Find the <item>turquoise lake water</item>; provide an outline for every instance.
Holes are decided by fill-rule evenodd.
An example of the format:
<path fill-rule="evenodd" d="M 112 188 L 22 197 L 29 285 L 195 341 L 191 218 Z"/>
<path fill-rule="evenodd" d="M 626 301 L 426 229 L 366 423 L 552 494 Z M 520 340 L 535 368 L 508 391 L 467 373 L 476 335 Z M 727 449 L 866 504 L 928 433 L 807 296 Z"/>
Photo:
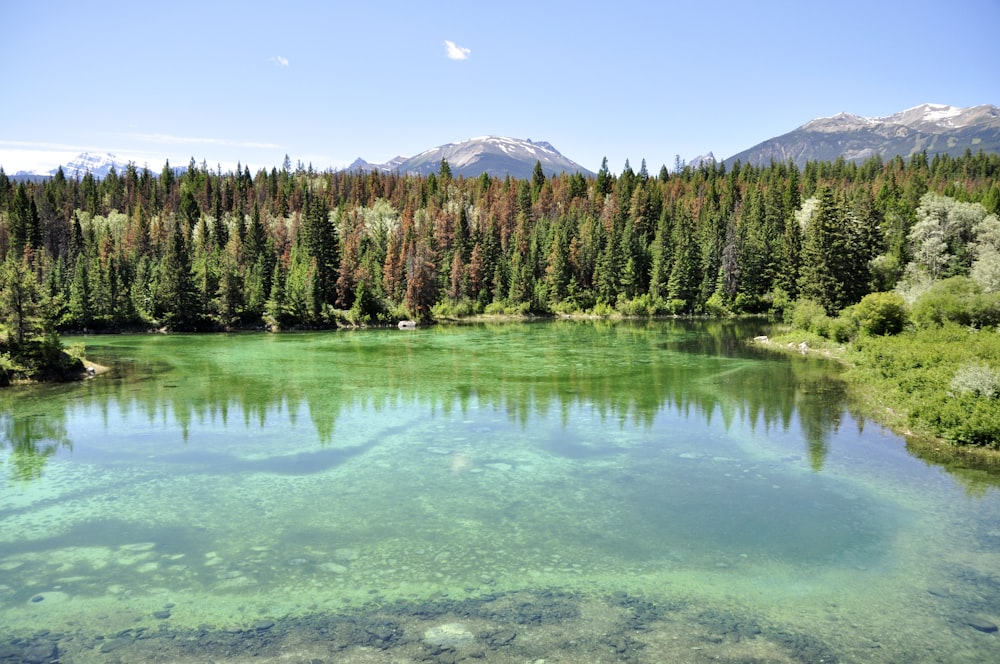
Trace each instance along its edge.
<path fill-rule="evenodd" d="M 322 615 L 374 615 L 395 606 L 402 657 L 428 648 L 427 629 L 468 630 L 449 653 L 480 645 L 489 661 L 615 661 L 626 658 L 610 639 L 626 639 L 634 661 L 808 661 L 821 652 L 826 661 L 997 661 L 1000 639 L 988 626 L 1000 622 L 1000 496 L 995 478 L 951 473 L 908 454 L 904 439 L 858 420 L 832 366 L 815 360 L 765 354 L 743 342 L 760 331 L 751 324 L 668 322 L 649 323 L 561 322 L 322 333 L 87 337 L 87 356 L 112 371 L 80 384 L 10 388 L 0 394 L 0 643 L 23 644 L 45 631 L 66 661 L 111 661 L 106 639 L 123 632 L 234 633 L 266 620 L 291 625 Z M 505 598 L 560 598 L 574 607 L 558 619 L 516 623 L 519 641 L 494 649 L 485 635 L 506 627 L 504 615 L 467 609 Z M 637 611 L 630 597 L 658 609 L 629 633 L 621 618 Z M 606 629 L 609 650 L 579 650 L 587 632 Z"/>

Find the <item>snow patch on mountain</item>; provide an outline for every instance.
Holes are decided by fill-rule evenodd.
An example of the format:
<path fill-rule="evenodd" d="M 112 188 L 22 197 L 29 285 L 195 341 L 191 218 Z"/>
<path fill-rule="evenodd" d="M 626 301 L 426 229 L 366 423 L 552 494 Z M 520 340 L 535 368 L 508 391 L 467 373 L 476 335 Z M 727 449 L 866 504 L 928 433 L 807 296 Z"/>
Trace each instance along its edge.
<path fill-rule="evenodd" d="M 112 168 L 120 175 L 127 166 L 128 162 L 111 153 L 99 153 L 85 152 L 78 155 L 63 165 L 46 171 L 39 170 L 19 171 L 14 174 L 13 178 L 38 179 L 44 179 L 54 177 L 61 167 L 64 176 L 69 179 L 81 179 L 89 172 L 95 179 L 102 179 L 108 175 Z"/>
<path fill-rule="evenodd" d="M 485 135 L 430 148 L 408 159 L 398 158 L 386 164 L 369 164 L 362 159 L 356 160 L 347 170 L 375 170 L 419 174 L 437 173 L 442 159 L 446 160 L 454 175 L 477 176 L 484 172 L 495 176 L 530 177 L 537 161 L 548 176 L 563 172 L 574 173 L 579 172 L 586 176 L 592 173 L 564 156 L 548 142 L 491 135 Z"/>
<path fill-rule="evenodd" d="M 63 172 L 66 177 L 74 179 L 83 177 L 88 173 L 99 180 L 106 177 L 113 168 L 119 174 L 127 167 L 127 162 L 120 159 L 112 153 L 98 153 L 84 152 L 63 166 Z M 54 169 L 49 174 L 54 176 L 59 169 Z"/>
<path fill-rule="evenodd" d="M 928 133 L 940 133 L 951 130 L 981 124 L 985 120 L 1000 117 L 1000 109 L 990 105 L 983 105 L 965 108 L 942 104 L 926 103 L 886 116 L 869 118 L 845 112 L 832 116 L 813 119 L 800 128 L 809 131 L 832 132 L 855 128 L 865 128 L 889 125 L 897 125 Z"/>
<path fill-rule="evenodd" d="M 772 161 L 781 162 L 791 160 L 801 168 L 808 161 L 832 161 L 839 158 L 857 162 L 878 155 L 887 158 L 898 156 L 907 157 L 916 153 L 961 155 L 968 151 L 1000 152 L 1000 107 L 985 105 L 962 108 L 950 105 L 926 103 L 887 116 L 869 118 L 845 112 L 833 116 L 814 119 L 786 134 L 770 139 L 727 159 L 727 164 L 736 161 L 763 165 Z"/>

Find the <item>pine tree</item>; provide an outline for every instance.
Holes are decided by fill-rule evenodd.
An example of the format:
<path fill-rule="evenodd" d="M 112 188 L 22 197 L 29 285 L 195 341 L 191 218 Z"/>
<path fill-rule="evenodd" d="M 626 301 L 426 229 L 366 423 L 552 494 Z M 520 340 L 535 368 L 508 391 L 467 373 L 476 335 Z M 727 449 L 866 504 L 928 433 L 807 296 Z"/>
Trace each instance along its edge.
<path fill-rule="evenodd" d="M 88 260 L 82 254 L 76 262 L 73 279 L 70 286 L 70 293 L 68 305 L 68 322 L 75 327 L 86 328 L 91 325 L 93 317 L 93 301 L 90 287 L 88 271 Z"/>
<path fill-rule="evenodd" d="M 799 280 L 799 295 L 811 299 L 822 305 L 828 314 L 834 314 L 848 302 L 841 261 L 848 250 L 843 230 L 845 224 L 830 187 L 822 186 L 818 193 L 819 203 L 805 229 Z"/>
<path fill-rule="evenodd" d="M 697 299 L 701 274 L 699 269 L 701 258 L 698 244 L 694 236 L 694 224 L 690 214 L 686 209 L 680 208 L 673 230 L 672 244 L 674 248 L 674 253 L 670 275 L 667 286 L 670 299 L 681 301 L 685 311 L 692 311 Z"/>
<path fill-rule="evenodd" d="M 158 286 L 156 294 L 156 305 L 155 314 L 168 329 L 189 330 L 195 328 L 199 316 L 197 292 L 195 287 L 191 263 L 182 223 L 175 220 L 161 265 Z"/>
<path fill-rule="evenodd" d="M 34 197 L 29 191 L 26 184 L 22 182 L 16 187 L 10 211 L 9 230 L 11 243 L 10 248 L 11 255 L 18 259 L 23 255 L 26 248 L 38 248 L 41 243 L 41 225 Z"/>
<path fill-rule="evenodd" d="M 0 266 L 0 322 L 0 330 L 9 327 L 7 345 L 21 347 L 35 334 L 41 331 L 41 293 L 35 273 L 26 257 L 9 256 Z"/>
<path fill-rule="evenodd" d="M 649 295 L 655 299 L 666 297 L 668 293 L 668 282 L 672 269 L 673 256 L 672 233 L 671 221 L 669 212 L 665 207 L 660 215 L 651 250 L 651 266 L 649 284 Z"/>
<path fill-rule="evenodd" d="M 324 197 L 309 192 L 306 196 L 303 212 L 303 230 L 304 248 L 308 256 L 315 260 L 315 273 L 312 283 L 316 291 L 314 298 L 320 306 L 335 303 L 337 294 L 336 287 L 338 275 L 340 245 L 335 228 L 330 218 L 329 208 Z"/>

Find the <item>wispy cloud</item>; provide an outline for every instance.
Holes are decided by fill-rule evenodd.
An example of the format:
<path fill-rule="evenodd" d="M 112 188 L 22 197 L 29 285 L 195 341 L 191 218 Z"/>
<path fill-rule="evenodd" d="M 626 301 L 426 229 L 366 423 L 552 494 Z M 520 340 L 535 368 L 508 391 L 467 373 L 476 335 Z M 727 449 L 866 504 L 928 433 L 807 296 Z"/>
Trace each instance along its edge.
<path fill-rule="evenodd" d="M 452 60 L 464 60 L 468 59 L 471 53 L 471 49 L 459 46 L 454 42 L 446 39 L 444 43 L 445 44 L 448 58 Z"/>
<path fill-rule="evenodd" d="M 280 147 L 275 144 L 217 138 L 176 136 L 168 134 L 129 134 L 130 138 L 147 142 L 166 145 L 195 145 L 193 144 L 246 148 L 274 149 Z"/>
<path fill-rule="evenodd" d="M 270 59 L 274 62 L 283 67 L 289 67 L 289 61 L 286 57 L 278 55 Z"/>

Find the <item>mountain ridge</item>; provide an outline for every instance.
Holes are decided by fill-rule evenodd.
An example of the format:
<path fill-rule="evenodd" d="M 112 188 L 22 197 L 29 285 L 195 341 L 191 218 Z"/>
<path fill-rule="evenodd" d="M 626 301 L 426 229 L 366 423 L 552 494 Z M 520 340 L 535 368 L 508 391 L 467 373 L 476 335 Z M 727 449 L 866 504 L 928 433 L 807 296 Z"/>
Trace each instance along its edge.
<path fill-rule="evenodd" d="M 547 177 L 562 173 L 582 173 L 586 178 L 597 175 L 563 155 L 548 142 L 489 135 L 472 138 L 429 148 L 412 157 L 399 156 L 380 164 L 369 162 L 360 157 L 344 169 L 335 169 L 343 172 L 362 171 L 396 172 L 423 175 L 439 172 L 441 159 L 446 159 L 454 176 L 477 177 L 485 172 L 492 176 L 531 179 L 536 162 L 540 164 Z M 111 153 L 84 152 L 65 164 L 45 172 L 19 170 L 12 176 L 16 179 L 43 179 L 54 177 L 61 168 L 66 178 L 81 178 L 88 173 L 99 180 L 105 178 L 113 168 L 120 175 L 130 164 Z"/>
<path fill-rule="evenodd" d="M 45 172 L 20 170 L 13 174 L 14 179 L 43 179 L 55 176 L 61 168 L 64 176 L 71 179 L 82 178 L 88 173 L 98 179 L 102 179 L 108 175 L 113 167 L 117 174 L 121 174 L 129 163 L 110 152 L 93 152 L 87 151 L 80 154 L 65 164 Z"/>
<path fill-rule="evenodd" d="M 777 163 L 791 161 L 801 168 L 808 161 L 833 161 L 841 157 L 848 161 L 860 162 L 877 155 L 887 159 L 897 156 L 908 157 L 925 150 L 930 154 L 963 155 L 966 150 L 990 152 L 1000 152 L 1000 108 L 987 104 L 963 108 L 948 105 L 925 103 L 887 116 L 869 118 L 846 112 L 811 120 L 790 132 L 764 141 L 725 160 L 728 165 L 738 161 L 764 167 L 773 160 Z"/>
<path fill-rule="evenodd" d="M 498 177 L 508 176 L 520 179 L 531 178 L 536 163 L 540 164 L 545 175 L 550 177 L 559 173 L 582 173 L 586 178 L 597 175 L 563 155 L 548 142 L 488 135 L 432 147 L 408 158 L 398 157 L 383 164 L 372 164 L 360 157 L 343 171 L 372 171 L 395 172 L 425 175 L 438 172 L 442 158 L 446 160 L 453 176 L 476 177 L 484 173 Z"/>

